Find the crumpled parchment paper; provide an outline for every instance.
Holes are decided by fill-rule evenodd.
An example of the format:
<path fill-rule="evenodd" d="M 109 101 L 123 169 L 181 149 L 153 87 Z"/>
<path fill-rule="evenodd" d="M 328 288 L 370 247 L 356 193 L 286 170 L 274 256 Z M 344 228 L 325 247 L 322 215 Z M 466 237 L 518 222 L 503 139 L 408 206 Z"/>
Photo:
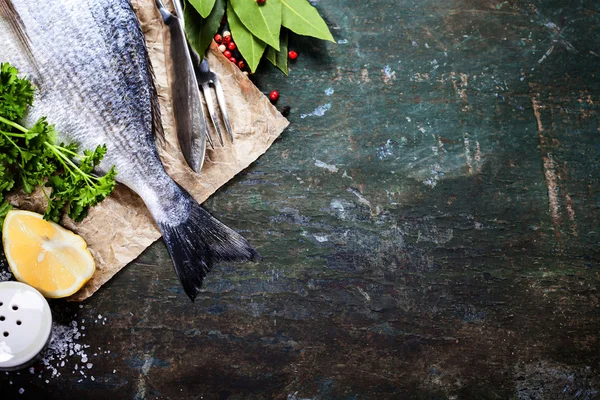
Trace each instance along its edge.
<path fill-rule="evenodd" d="M 158 147 L 167 172 L 199 202 L 203 202 L 220 187 L 248 166 L 267 150 L 289 123 L 243 73 L 220 53 L 213 41 L 207 58 L 212 71 L 218 75 L 224 90 L 234 138 L 233 144 L 224 138 L 225 146 L 212 149 L 207 144 L 207 153 L 201 173 L 196 175 L 187 165 L 179 149 L 173 115 L 167 69 L 169 65 L 168 29 L 164 25 L 153 0 L 131 0 L 132 4 L 141 22 L 154 71 L 166 141 Z M 77 224 L 65 218 L 62 224 L 80 235 L 85 239 L 96 262 L 96 271 L 91 280 L 78 292 L 68 299 L 75 301 L 82 301 L 90 296 L 161 236 L 143 202 L 136 194 L 123 185 L 117 185 L 114 192 L 99 205 L 90 210 L 89 216 L 82 222 Z M 41 192 L 29 197 L 18 193 L 10 199 L 12 204 L 19 208 L 41 212 L 45 209 L 44 198 Z"/>

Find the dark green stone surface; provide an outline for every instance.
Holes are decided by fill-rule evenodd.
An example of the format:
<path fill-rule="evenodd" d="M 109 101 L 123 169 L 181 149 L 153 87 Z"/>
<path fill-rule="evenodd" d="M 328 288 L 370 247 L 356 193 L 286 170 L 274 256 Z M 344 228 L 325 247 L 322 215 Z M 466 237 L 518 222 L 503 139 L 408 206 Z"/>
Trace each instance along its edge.
<path fill-rule="evenodd" d="M 0 376 L 0 398 L 115 399 L 600 399 L 599 217 L 600 211 L 600 5 L 597 1 L 381 0 L 321 0 L 315 3 L 339 44 L 292 36 L 290 46 L 301 54 L 286 77 L 267 65 L 259 69 L 255 83 L 266 92 L 277 88 L 282 94 L 277 106 L 291 105 L 290 126 L 264 156 L 204 204 L 215 216 L 245 235 L 264 257 L 259 264 L 219 265 L 205 282 L 204 290 L 192 305 L 181 290 L 162 242 L 157 242 L 80 308 L 74 304 L 54 303 L 59 321 L 86 320 L 82 343 L 101 348 L 85 380 L 72 370 L 78 360 L 70 357 L 56 378 L 47 370 Z"/>

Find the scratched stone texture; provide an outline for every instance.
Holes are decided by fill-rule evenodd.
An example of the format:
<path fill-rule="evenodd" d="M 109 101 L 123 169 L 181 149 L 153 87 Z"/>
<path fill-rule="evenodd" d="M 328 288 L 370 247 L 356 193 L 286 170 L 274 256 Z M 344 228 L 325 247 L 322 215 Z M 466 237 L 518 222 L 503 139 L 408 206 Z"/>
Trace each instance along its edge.
<path fill-rule="evenodd" d="M 0 375 L 0 398 L 114 399 L 600 399 L 599 219 L 600 215 L 600 2 L 589 0 L 448 0 L 324 0 L 313 2 L 331 27 L 337 45 L 292 35 L 290 46 L 301 54 L 286 77 L 265 64 L 254 79 L 264 93 L 277 88 L 282 94 L 277 106 L 291 105 L 290 126 L 265 155 L 204 204 L 217 217 L 246 236 L 265 258 L 257 264 L 220 265 L 210 274 L 196 303 L 190 303 L 180 288 L 163 243 L 159 241 L 82 306 L 53 302 L 58 321 L 89 319 L 82 342 L 111 352 L 98 355 L 86 380 L 66 367 L 59 377 L 25 372 Z M 90 323 L 100 313 L 107 323 Z"/>

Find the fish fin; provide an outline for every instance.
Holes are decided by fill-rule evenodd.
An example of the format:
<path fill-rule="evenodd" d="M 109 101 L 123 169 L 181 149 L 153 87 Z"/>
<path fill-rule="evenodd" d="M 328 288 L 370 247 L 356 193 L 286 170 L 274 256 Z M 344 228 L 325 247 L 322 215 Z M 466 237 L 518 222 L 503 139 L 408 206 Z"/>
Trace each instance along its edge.
<path fill-rule="evenodd" d="M 151 95 L 151 103 L 152 123 L 153 131 L 155 138 L 159 141 L 161 145 L 165 145 L 165 137 L 160 108 L 156 86 L 155 81 L 155 75 L 151 60 L 147 50 L 145 51 L 147 71 L 150 77 L 151 83 L 150 87 Z"/>
<path fill-rule="evenodd" d="M 160 108 L 160 104 L 158 98 L 158 93 L 156 87 L 156 77 L 152 63 L 152 61 L 148 51 L 148 47 L 146 43 L 145 35 L 143 34 L 141 24 L 136 25 L 140 31 L 140 36 L 144 38 L 144 59 L 148 75 L 150 78 L 150 93 L 151 105 L 152 127 L 154 138 L 158 140 L 161 145 L 166 144 Z"/>
<path fill-rule="evenodd" d="M 21 18 L 14 6 L 12 0 L 0 0 L 0 16 L 6 19 L 16 35 L 26 54 L 39 75 L 39 66 L 33 54 L 32 45 Z"/>
<path fill-rule="evenodd" d="M 174 264 L 175 271 L 182 284 L 184 291 L 193 302 L 201 287 L 203 279 L 215 263 L 226 261 L 232 262 L 256 261 L 262 258 L 257 251 L 239 234 L 213 217 L 186 192 L 182 190 L 184 195 L 190 199 L 190 209 L 187 220 L 175 226 L 164 223 L 157 223 Z"/>

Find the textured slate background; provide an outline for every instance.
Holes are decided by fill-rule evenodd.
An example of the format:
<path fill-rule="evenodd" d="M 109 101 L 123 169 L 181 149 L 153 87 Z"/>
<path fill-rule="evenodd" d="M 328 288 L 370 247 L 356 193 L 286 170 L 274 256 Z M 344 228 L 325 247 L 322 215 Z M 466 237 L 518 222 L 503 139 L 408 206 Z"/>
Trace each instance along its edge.
<path fill-rule="evenodd" d="M 290 127 L 261 159 L 204 204 L 217 217 L 246 236 L 265 258 L 258 264 L 222 265 L 214 270 L 194 305 L 181 291 L 163 242 L 156 243 L 81 308 L 74 304 L 52 303 L 59 322 L 88 320 L 82 343 L 103 348 L 86 380 L 72 373 L 72 359 L 58 378 L 47 372 L 0 375 L 0 398 L 96 399 L 115 398 L 153 399 L 600 399 L 599 281 L 600 131 L 600 5 L 597 1 L 385 0 L 318 0 L 315 5 L 328 22 L 338 43 L 334 44 L 293 36 L 290 45 L 300 53 L 287 78 L 265 64 L 255 78 L 263 91 L 280 90 L 279 106 L 291 105 Z M 106 324 L 92 322 L 99 313 Z"/>

